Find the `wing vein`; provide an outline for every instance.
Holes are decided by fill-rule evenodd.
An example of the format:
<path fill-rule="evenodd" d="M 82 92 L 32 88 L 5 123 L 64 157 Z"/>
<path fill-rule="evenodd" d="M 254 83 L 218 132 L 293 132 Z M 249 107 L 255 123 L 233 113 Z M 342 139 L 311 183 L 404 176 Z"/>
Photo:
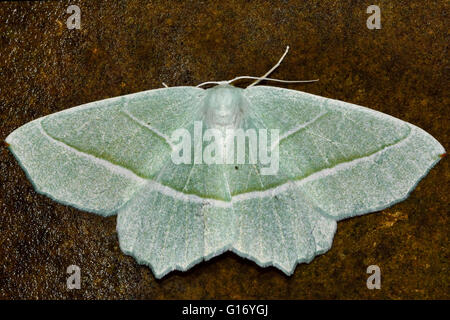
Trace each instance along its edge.
<path fill-rule="evenodd" d="M 120 111 L 130 119 L 139 125 L 149 130 L 161 138 L 170 146 L 173 151 L 174 147 L 174 146 L 169 137 L 155 128 L 145 123 L 133 115 L 127 110 L 122 110 Z"/>
<path fill-rule="evenodd" d="M 130 169 L 125 167 L 102 158 L 96 156 L 91 154 L 84 151 L 79 150 L 63 141 L 52 136 L 44 129 L 41 122 L 39 122 L 39 128 L 42 134 L 52 142 L 59 146 L 63 147 L 63 148 L 72 152 L 82 157 L 89 159 L 95 163 L 112 171 L 118 174 L 138 181 L 142 183 L 148 180 L 148 179 L 141 176 L 136 173 Z"/>

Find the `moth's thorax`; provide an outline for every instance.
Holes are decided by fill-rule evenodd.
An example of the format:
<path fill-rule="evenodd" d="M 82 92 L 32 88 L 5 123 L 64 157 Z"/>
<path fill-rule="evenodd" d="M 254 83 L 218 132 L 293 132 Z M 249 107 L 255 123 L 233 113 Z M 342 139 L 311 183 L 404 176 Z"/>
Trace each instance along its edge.
<path fill-rule="evenodd" d="M 211 128 L 223 129 L 228 128 L 241 128 L 242 122 L 246 108 L 245 98 L 242 96 L 243 89 L 234 87 L 228 84 L 224 84 L 208 89 L 205 99 L 204 110 L 204 116 L 207 126 Z"/>

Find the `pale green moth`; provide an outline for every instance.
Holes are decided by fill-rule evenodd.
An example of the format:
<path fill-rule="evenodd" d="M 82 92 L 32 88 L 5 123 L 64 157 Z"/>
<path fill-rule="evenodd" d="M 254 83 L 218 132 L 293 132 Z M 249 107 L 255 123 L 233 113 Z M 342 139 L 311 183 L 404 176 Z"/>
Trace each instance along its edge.
<path fill-rule="evenodd" d="M 105 216 L 118 214 L 117 227 L 121 249 L 142 264 L 149 265 L 158 279 L 173 270 L 186 270 L 198 263 L 230 250 L 263 266 L 274 266 L 291 275 L 298 263 L 307 262 L 330 249 L 338 220 L 381 210 L 405 199 L 419 181 L 439 160 L 445 149 L 433 137 L 416 126 L 382 113 L 359 106 L 298 91 L 268 86 L 254 86 L 277 67 L 279 63 L 245 90 L 232 86 L 231 81 L 211 82 L 218 85 L 208 89 L 187 86 L 157 89 L 93 102 L 43 117 L 23 125 L 8 136 L 6 142 L 38 192 L 44 194 L 61 203 Z M 218 164 L 201 162 L 202 153 L 195 155 L 195 148 L 206 148 L 214 139 L 192 144 L 191 163 L 174 163 L 172 155 L 177 142 L 172 139 L 172 133 L 181 128 L 193 134 L 196 121 L 203 121 L 202 133 L 208 128 L 223 130 L 229 128 L 278 130 L 278 138 L 272 138 L 269 151 L 278 151 L 276 174 L 263 175 L 261 158 L 256 163 Z M 244 153 L 250 159 L 250 146 Z"/>

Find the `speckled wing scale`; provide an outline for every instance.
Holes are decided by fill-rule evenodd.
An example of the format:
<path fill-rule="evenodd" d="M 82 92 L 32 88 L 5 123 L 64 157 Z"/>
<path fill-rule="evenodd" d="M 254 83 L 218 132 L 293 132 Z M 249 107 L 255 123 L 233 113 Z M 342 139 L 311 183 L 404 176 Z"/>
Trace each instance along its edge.
<path fill-rule="evenodd" d="M 229 250 L 254 261 L 261 266 L 273 265 L 290 275 L 298 263 L 308 261 L 330 249 L 338 220 L 383 209 L 406 198 L 418 182 L 434 165 L 445 151 L 433 137 L 413 125 L 366 108 L 297 91 L 265 86 L 257 86 L 241 89 L 226 85 L 206 90 L 194 87 L 176 87 L 153 90 L 86 104 L 35 120 L 17 129 L 7 137 L 6 141 L 37 190 L 59 202 L 102 215 L 118 214 L 117 227 L 121 249 L 152 269 L 156 277 L 160 278 L 172 270 L 186 270 L 195 264 Z M 246 108 L 242 124 L 243 128 L 280 130 L 279 149 L 279 169 L 277 175 L 261 175 L 261 164 L 222 165 L 192 164 L 175 165 L 171 160 L 171 133 L 178 128 L 192 129 L 194 121 L 205 119 L 204 100 L 209 90 L 227 90 L 245 100 Z"/>

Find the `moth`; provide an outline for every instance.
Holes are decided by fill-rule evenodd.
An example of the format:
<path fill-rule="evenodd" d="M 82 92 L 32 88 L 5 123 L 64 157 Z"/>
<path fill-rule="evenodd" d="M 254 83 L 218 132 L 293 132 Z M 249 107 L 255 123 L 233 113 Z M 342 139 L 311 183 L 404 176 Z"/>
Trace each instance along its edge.
<path fill-rule="evenodd" d="M 6 142 L 38 193 L 44 194 L 61 203 L 104 216 L 117 215 L 117 229 L 121 250 L 151 268 L 156 277 L 160 278 L 173 270 L 184 270 L 229 250 L 262 266 L 274 266 L 290 276 L 298 263 L 308 263 L 316 256 L 330 250 L 338 220 L 381 210 L 407 198 L 418 182 L 439 160 L 445 149 L 433 137 L 418 127 L 385 114 L 357 105 L 284 88 L 258 85 L 261 80 L 276 80 L 267 77 L 281 62 L 287 51 L 279 61 L 264 77 L 238 77 L 230 81 L 208 82 L 196 86 L 166 87 L 89 103 L 40 118 L 19 127 L 6 138 Z M 245 89 L 233 86 L 232 82 L 245 78 L 257 80 Z M 188 137 L 197 135 L 202 138 L 192 141 Z M 201 87 L 215 85 L 207 89 Z"/>

